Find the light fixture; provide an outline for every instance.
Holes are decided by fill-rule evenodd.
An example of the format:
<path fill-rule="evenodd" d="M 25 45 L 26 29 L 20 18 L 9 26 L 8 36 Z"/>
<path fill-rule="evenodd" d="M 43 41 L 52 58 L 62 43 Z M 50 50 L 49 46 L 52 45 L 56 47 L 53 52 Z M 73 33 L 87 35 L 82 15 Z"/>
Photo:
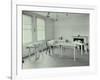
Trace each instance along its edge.
<path fill-rule="evenodd" d="M 70 14 L 68 12 L 64 14 L 67 16 Z"/>
<path fill-rule="evenodd" d="M 47 13 L 47 18 L 51 17 L 50 16 L 50 12 Z"/>
<path fill-rule="evenodd" d="M 58 21 L 58 15 L 56 13 L 56 19 L 54 20 Z"/>

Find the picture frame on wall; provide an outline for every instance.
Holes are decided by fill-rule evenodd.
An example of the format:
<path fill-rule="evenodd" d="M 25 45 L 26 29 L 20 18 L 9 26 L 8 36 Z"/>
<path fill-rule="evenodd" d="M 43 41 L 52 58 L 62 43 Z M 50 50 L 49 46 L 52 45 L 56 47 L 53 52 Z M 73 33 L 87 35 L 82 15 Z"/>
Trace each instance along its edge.
<path fill-rule="evenodd" d="M 96 24 L 95 19 L 96 21 L 96 11 L 95 7 L 89 6 L 69 5 L 55 4 L 51 4 L 31 3 L 12 3 L 12 63 L 11 76 L 12 80 L 19 79 L 28 79 L 48 77 L 66 76 L 68 75 L 72 76 L 77 75 L 84 75 L 91 74 L 96 72 L 96 49 L 95 47 L 96 43 L 95 36 L 96 38 L 95 32 L 96 32 L 95 28 Z M 72 48 L 68 47 L 68 49 L 70 48 L 72 52 L 71 53 L 71 58 L 66 60 L 65 55 L 63 56 L 59 53 L 63 53 L 65 48 L 63 48 L 63 45 L 65 45 L 65 43 L 62 43 L 58 45 L 59 41 L 63 41 L 63 38 L 69 47 L 70 45 L 71 47 Z M 48 28 L 43 27 L 45 25 L 46 27 L 46 22 L 45 22 L 41 19 L 45 19 L 43 20 L 48 21 L 48 25 L 50 28 L 55 21 L 56 28 L 50 29 L 52 28 L 46 29 Z M 81 59 L 77 57 L 78 53 L 79 50 L 79 56 L 83 57 L 88 55 L 85 60 L 87 59 L 87 61 L 86 63 L 82 63 L 84 60 L 81 62 Z M 71 37 L 64 35 L 65 34 L 64 31 L 65 30 L 65 32 L 69 32 L 66 30 L 69 29 L 72 31 Z M 71 26 L 66 28 L 63 27 L 63 22 L 66 21 L 70 21 L 67 23 L 68 22 L 64 22 L 69 25 L 65 25 L 67 26 Z M 54 58 L 54 60 L 56 55 L 57 59 L 53 61 L 52 62 L 51 58 L 47 59 L 48 56 L 50 56 Z M 67 65 L 67 61 L 70 61 L 74 63 L 68 66 Z M 76 47 L 76 45 L 76 41 L 80 41 L 81 44 L 77 44 L 78 45 L 80 46 Z M 48 45 L 47 46 L 47 41 L 51 41 L 51 42 L 52 46 Z M 55 54 L 53 55 L 49 53 L 49 49 L 52 54 L 52 48 Z M 73 29 L 73 26 L 76 27 L 74 26 L 78 27 L 79 30 L 77 32 L 77 28 L 75 31 L 75 28 Z M 64 59 L 62 62 L 57 60 L 63 58 Z M 81 31 L 80 25 L 84 27 L 82 31 Z M 83 31 L 87 31 L 86 34 L 85 36 L 84 33 L 81 32 Z M 45 56 L 47 60 L 42 63 L 43 62 L 40 61 L 45 60 Z M 60 29 L 57 29 L 57 26 L 59 26 Z M 42 40 L 42 46 L 40 49 L 41 43 Z M 61 20 L 63 20 L 61 24 L 60 24 Z M 59 25 L 60 25 L 62 24 L 61 28 Z M 42 24 L 42 27 L 41 29 L 40 27 Z M 36 44 L 38 43 L 39 45 L 37 46 Z M 53 20 L 51 23 L 50 20 Z M 36 25 L 37 26 L 39 26 L 37 29 Z M 85 43 L 88 43 L 86 46 Z M 72 25 L 72 28 L 70 29 L 70 28 Z M 53 39 L 56 41 L 52 41 Z M 77 23 L 78 18 L 79 20 Z M 75 44 L 71 43 L 74 42 Z M 33 27 L 34 25 L 35 25 L 35 27 Z M 59 31 L 59 33 L 56 32 Z M 49 22 L 48 20 L 49 17 Z M 29 31 L 34 31 L 32 32 Z M 34 44 L 35 46 L 32 45 Z M 55 52 L 58 51 L 57 53 Z M 40 54 L 37 53 L 42 53 Z M 66 37 L 66 41 L 65 39 Z M 28 43 L 28 47 L 27 45 Z M 88 48 L 87 46 L 88 44 Z"/>

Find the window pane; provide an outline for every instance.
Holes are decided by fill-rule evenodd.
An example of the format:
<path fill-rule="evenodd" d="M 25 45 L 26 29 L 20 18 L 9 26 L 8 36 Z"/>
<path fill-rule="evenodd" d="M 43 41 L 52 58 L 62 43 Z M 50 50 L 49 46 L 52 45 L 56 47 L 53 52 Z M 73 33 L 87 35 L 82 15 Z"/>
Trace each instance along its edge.
<path fill-rule="evenodd" d="M 23 21 L 24 25 L 27 24 L 25 25 L 29 24 L 28 25 L 30 24 L 31 26 L 32 22 L 32 17 L 27 15 L 23 15 Z"/>
<path fill-rule="evenodd" d="M 37 36 L 38 40 L 45 40 L 45 35 L 44 31 L 38 31 L 37 35 L 38 37 Z"/>
<path fill-rule="evenodd" d="M 37 19 L 37 40 L 45 40 L 45 23 L 44 19 L 38 18 Z"/>
<path fill-rule="evenodd" d="M 32 29 L 32 25 L 27 25 L 23 24 L 23 29 L 30 29 L 31 30 Z"/>
<path fill-rule="evenodd" d="M 23 41 L 24 45 L 26 43 L 32 42 L 32 31 L 30 30 L 23 30 Z"/>
<path fill-rule="evenodd" d="M 27 15 L 23 15 L 23 45 L 27 43 L 33 42 L 32 41 L 32 17 Z"/>

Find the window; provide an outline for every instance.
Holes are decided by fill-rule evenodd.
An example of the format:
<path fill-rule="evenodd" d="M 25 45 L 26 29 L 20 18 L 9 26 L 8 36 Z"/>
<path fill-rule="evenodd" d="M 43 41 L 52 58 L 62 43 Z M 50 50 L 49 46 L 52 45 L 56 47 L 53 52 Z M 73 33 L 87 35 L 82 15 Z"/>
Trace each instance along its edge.
<path fill-rule="evenodd" d="M 23 15 L 23 44 L 29 43 L 32 42 L 32 17 L 27 15 Z"/>
<path fill-rule="evenodd" d="M 37 18 L 37 38 L 38 42 L 40 40 L 45 40 L 45 20 L 41 18 Z"/>

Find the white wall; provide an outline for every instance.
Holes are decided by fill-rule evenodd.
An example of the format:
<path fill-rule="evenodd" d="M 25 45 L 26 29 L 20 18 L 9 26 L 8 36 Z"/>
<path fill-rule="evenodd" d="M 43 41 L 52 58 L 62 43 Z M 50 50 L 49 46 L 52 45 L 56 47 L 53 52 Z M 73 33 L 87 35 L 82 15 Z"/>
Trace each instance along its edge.
<path fill-rule="evenodd" d="M 67 15 L 69 16 L 65 16 L 67 17 L 63 19 L 59 19 L 59 20 L 55 22 L 55 38 L 57 38 L 61 36 L 65 38 L 65 39 L 72 40 L 72 37 L 75 36 L 79 35 L 82 36 L 88 36 L 89 34 L 89 15 L 87 14 L 76 14 L 78 15 L 74 14 L 69 15 L 71 14 Z"/>
<path fill-rule="evenodd" d="M 54 21 L 46 18 L 46 40 L 50 40 L 54 39 Z"/>

